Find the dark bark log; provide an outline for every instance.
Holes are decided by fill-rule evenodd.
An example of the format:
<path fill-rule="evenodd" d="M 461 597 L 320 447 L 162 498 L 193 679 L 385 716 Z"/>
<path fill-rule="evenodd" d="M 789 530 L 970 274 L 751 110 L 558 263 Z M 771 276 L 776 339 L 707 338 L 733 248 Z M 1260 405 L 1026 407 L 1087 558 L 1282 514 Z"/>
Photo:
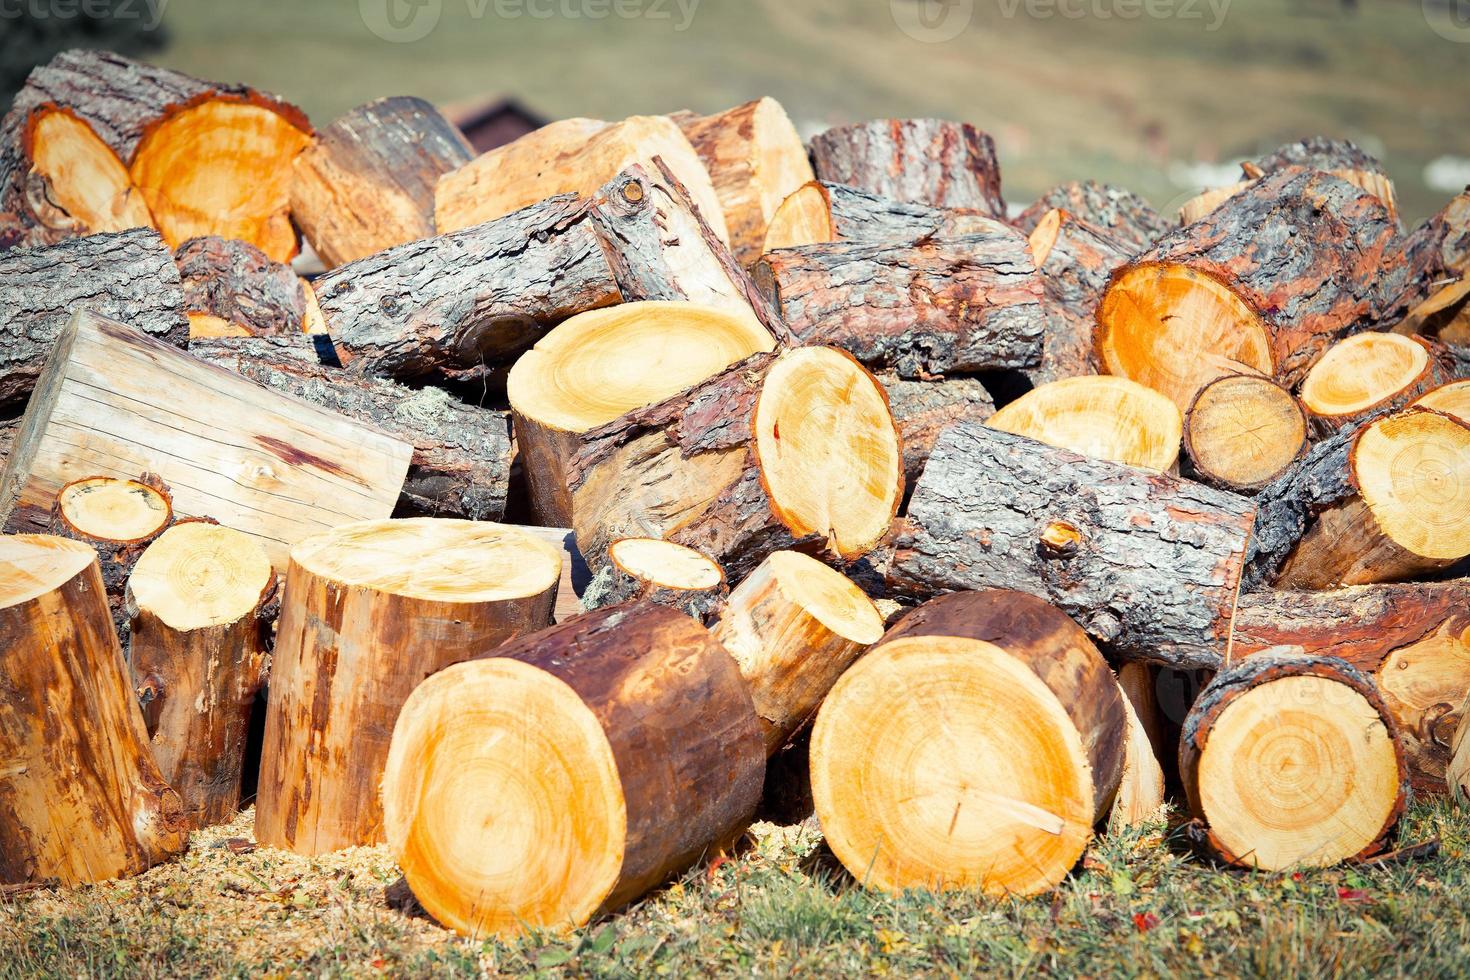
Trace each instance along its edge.
<path fill-rule="evenodd" d="M 1317 513 L 1354 495 L 1349 469 L 1349 454 L 1353 440 L 1361 426 L 1353 426 L 1315 444 L 1287 471 L 1255 495 L 1257 510 L 1246 559 L 1243 588 L 1251 590 L 1273 582 Z"/>
<path fill-rule="evenodd" d="M 1048 211 L 1058 209 L 1095 228 L 1127 250 L 1130 256 L 1144 250 L 1177 227 L 1176 222 L 1158 213 L 1143 198 L 1123 188 L 1088 180 L 1063 184 L 1047 192 L 1015 219 L 1016 227 L 1029 234 Z"/>
<path fill-rule="evenodd" d="M 195 322 L 190 332 L 196 334 L 246 335 L 302 334 L 306 321 L 308 300 L 301 280 L 290 266 L 272 261 L 254 245 L 239 240 L 208 236 L 186 240 L 175 253 L 184 294 L 184 307 L 192 322 L 199 318 L 213 318 L 220 322 Z"/>
<path fill-rule="evenodd" d="M 830 129 L 812 139 L 810 146 L 815 174 L 823 182 L 846 184 L 896 200 L 941 207 L 974 209 L 1004 219 L 1007 210 L 1001 196 L 999 167 L 992 138 L 970 125 L 932 119 L 878 120 Z"/>
<path fill-rule="evenodd" d="M 1424 221 L 1405 237 L 1403 250 L 1408 268 L 1407 282 L 1385 317 L 1385 322 L 1393 323 L 1412 314 L 1418 307 L 1448 290 L 1454 290 L 1458 297 L 1453 304 L 1458 309 L 1464 302 L 1459 285 L 1470 269 L 1470 188 L 1453 199 L 1441 210 Z"/>
<path fill-rule="evenodd" d="M 1254 508 L 1248 499 L 1160 474 L 1089 458 L 970 422 L 952 425 L 938 441 L 899 528 L 889 584 L 901 593 L 919 596 L 975 588 L 1011 588 L 1049 599 L 1118 655 L 1181 667 L 1217 667 L 1229 641 L 1231 619 Z"/>
<path fill-rule="evenodd" d="M 930 381 L 901 379 L 893 375 L 882 375 L 880 380 L 885 389 L 903 447 L 905 482 L 910 487 L 917 481 L 941 433 L 954 421 L 964 419 L 982 422 L 995 413 L 994 401 L 979 380 L 972 378 L 950 378 Z"/>
<path fill-rule="evenodd" d="M 1041 364 L 1024 372 L 1034 385 L 1098 373 L 1094 345 L 1097 306 L 1114 270 L 1128 261 L 1130 247 L 1067 211 L 1059 210 L 1054 218 L 1046 218 L 1031 235 L 1030 244 L 1043 286 L 1043 306 L 1047 315 Z"/>
<path fill-rule="evenodd" d="M 1350 141 L 1329 139 L 1324 137 L 1313 137 L 1284 145 L 1273 152 L 1254 161 L 1254 165 L 1261 173 L 1268 174 L 1292 168 L 1304 168 L 1323 171 L 1354 170 L 1372 173 L 1384 173 L 1384 168 L 1380 161 Z"/>

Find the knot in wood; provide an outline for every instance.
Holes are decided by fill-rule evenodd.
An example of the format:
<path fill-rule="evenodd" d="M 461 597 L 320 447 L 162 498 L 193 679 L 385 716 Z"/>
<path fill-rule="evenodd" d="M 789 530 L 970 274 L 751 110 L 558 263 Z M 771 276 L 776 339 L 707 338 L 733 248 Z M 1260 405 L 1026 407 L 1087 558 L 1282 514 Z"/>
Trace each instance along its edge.
<path fill-rule="evenodd" d="M 1059 520 L 1052 520 L 1042 531 L 1040 537 L 1040 547 L 1043 557 L 1054 558 L 1069 558 L 1075 556 L 1081 548 L 1082 532 L 1072 524 Z"/>
<path fill-rule="evenodd" d="M 644 197 L 644 190 L 641 184 L 636 181 L 630 181 L 623 186 L 621 193 L 625 200 L 631 203 L 637 203 L 642 201 Z"/>

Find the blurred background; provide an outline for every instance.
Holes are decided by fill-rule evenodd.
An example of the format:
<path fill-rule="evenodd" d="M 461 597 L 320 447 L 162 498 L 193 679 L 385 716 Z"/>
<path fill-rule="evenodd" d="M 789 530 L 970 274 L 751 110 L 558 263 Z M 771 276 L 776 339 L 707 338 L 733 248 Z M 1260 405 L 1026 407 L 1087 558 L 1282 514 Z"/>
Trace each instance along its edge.
<path fill-rule="evenodd" d="M 570 116 L 611 118 L 685 108 L 708 113 L 766 94 L 777 97 L 806 137 L 834 124 L 875 117 L 938 116 L 973 122 L 997 139 L 1007 202 L 1022 207 L 1056 182 L 1089 177 L 1130 187 L 1168 213 L 1199 190 L 1237 180 L 1236 162 L 1309 134 L 1350 138 L 1385 161 L 1407 223 L 1426 217 L 1470 181 L 1470 0 L 310 0 L 0 0 L 0 101 L 7 101 L 31 67 L 66 46 L 106 46 L 210 79 L 246 82 L 294 101 L 321 126 L 352 106 L 386 94 L 416 94 L 444 105 L 483 147 L 546 120 Z"/>

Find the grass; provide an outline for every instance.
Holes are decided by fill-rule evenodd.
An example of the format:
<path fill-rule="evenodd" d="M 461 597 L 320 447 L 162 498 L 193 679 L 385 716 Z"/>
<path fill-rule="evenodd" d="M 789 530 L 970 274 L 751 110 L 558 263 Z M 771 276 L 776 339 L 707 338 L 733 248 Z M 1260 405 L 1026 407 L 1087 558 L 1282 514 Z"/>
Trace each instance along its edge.
<path fill-rule="evenodd" d="M 265 849 L 236 856 L 222 842 L 249 834 L 249 813 L 232 825 L 195 834 L 189 855 L 135 879 L 65 891 L 40 890 L 0 901 L 0 978 L 40 976 L 464 976 L 518 974 L 590 977 L 656 976 L 1059 975 L 1071 976 L 1458 977 L 1470 970 L 1470 817 L 1441 802 L 1414 806 L 1400 830 L 1400 845 L 1439 838 L 1437 855 L 1399 863 L 1275 874 L 1228 872 L 1190 855 L 1163 823 L 1095 841 L 1078 870 L 1052 896 L 994 901 L 967 894 L 889 896 L 865 891 L 836 864 L 811 826 L 756 825 L 742 854 L 696 870 L 621 914 L 606 917 L 568 935 L 536 934 L 513 942 L 464 940 L 388 902 L 398 876 L 384 848 L 362 848 L 314 860 Z"/>

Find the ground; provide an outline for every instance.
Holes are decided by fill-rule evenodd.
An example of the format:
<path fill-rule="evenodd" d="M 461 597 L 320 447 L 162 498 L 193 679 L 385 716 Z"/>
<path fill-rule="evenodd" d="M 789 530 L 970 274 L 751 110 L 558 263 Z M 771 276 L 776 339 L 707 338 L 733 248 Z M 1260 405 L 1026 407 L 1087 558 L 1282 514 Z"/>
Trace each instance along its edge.
<path fill-rule="evenodd" d="M 634 907 L 565 936 L 537 935 L 511 943 L 461 940 L 405 908 L 398 874 L 384 848 L 362 848 L 315 860 L 264 848 L 236 855 L 225 841 L 251 836 L 249 810 L 231 825 L 195 833 L 188 856 L 134 879 L 65 891 L 39 890 L 0 899 L 0 977 L 69 976 L 464 976 L 537 973 L 549 976 L 784 976 L 933 975 L 1452 977 L 1470 972 L 1470 817 L 1441 802 L 1414 806 L 1400 830 L 1400 846 L 1438 839 L 1438 853 L 1376 865 L 1276 874 L 1228 872 L 1191 855 L 1165 823 L 1097 840 L 1078 869 L 1053 896 L 994 901 L 963 894 L 888 896 L 867 892 L 834 862 L 814 827 L 756 824 L 742 854 L 697 870 Z"/>

